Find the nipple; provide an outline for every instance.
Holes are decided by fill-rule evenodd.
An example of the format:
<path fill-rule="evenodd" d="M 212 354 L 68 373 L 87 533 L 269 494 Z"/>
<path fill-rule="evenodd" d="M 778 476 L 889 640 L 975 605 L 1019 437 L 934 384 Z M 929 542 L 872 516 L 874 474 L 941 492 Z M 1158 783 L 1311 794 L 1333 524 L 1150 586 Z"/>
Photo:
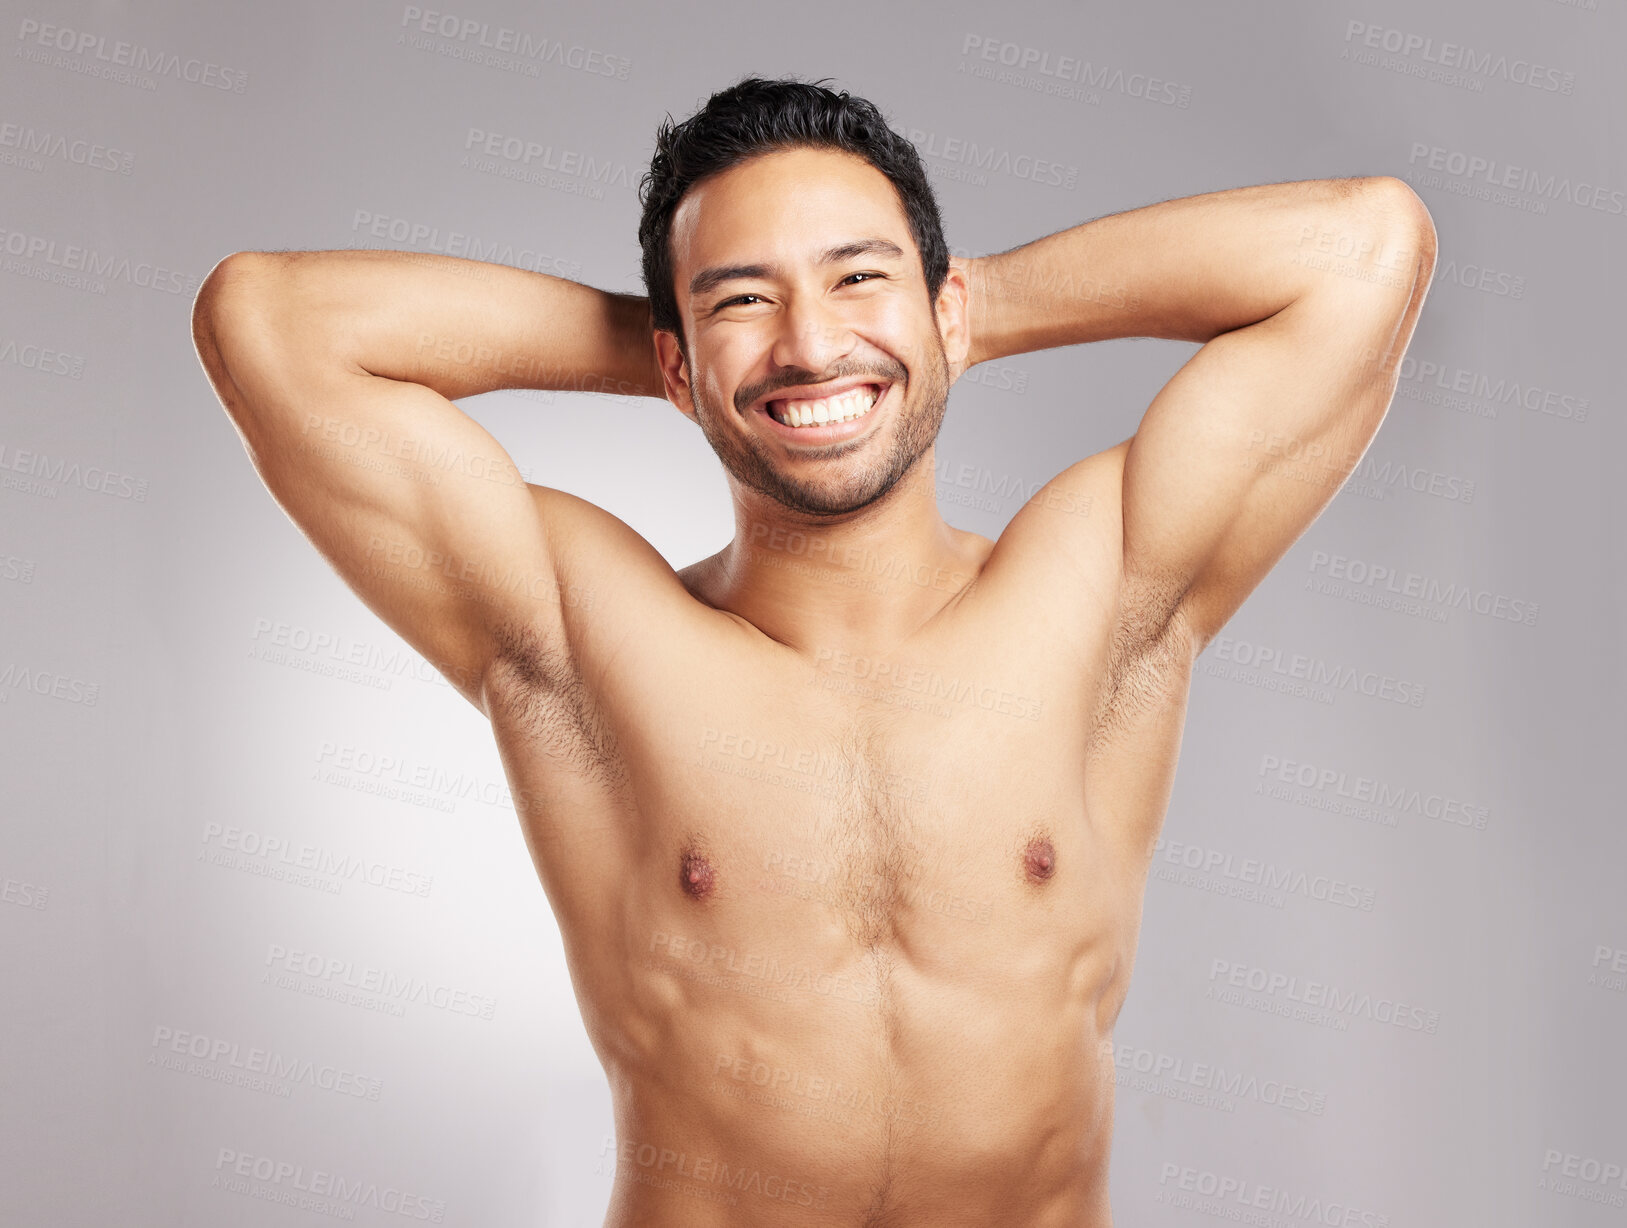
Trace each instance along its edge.
<path fill-rule="evenodd" d="M 1028 844 L 1024 853 L 1024 866 L 1026 875 L 1030 881 L 1038 883 L 1048 880 L 1054 874 L 1056 857 L 1054 847 L 1050 839 L 1045 836 L 1035 836 Z"/>
<path fill-rule="evenodd" d="M 684 893 L 694 899 L 704 899 L 710 896 L 715 886 L 715 872 L 707 859 L 696 850 L 688 850 L 682 856 L 680 865 L 679 884 Z"/>

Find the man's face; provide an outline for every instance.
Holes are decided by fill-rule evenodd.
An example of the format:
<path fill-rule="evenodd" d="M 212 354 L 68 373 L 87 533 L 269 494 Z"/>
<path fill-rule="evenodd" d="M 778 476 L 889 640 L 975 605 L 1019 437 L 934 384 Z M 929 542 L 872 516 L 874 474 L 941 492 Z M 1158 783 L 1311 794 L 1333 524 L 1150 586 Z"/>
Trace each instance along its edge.
<path fill-rule="evenodd" d="M 669 398 L 695 420 L 734 479 L 797 513 L 830 517 L 865 507 L 890 490 L 935 440 L 946 409 L 951 359 L 962 359 L 966 345 L 964 280 L 952 271 L 938 297 L 936 318 L 903 207 L 890 181 L 862 158 L 841 151 L 803 148 L 761 155 L 692 187 L 675 212 L 671 234 L 675 289 L 692 359 L 686 365 L 671 334 L 655 334 Z M 790 425 L 777 419 L 806 408 L 814 425 Z"/>

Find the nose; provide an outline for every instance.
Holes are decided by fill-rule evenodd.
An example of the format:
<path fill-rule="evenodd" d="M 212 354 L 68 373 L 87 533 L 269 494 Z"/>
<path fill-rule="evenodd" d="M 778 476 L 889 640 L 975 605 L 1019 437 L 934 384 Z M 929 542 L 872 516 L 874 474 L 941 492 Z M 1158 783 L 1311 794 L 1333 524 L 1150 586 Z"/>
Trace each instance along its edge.
<path fill-rule="evenodd" d="M 857 342 L 856 336 L 840 311 L 824 303 L 815 296 L 799 295 L 791 300 L 781 318 L 781 327 L 773 348 L 772 358 L 778 366 L 800 368 L 820 376 L 852 352 Z"/>

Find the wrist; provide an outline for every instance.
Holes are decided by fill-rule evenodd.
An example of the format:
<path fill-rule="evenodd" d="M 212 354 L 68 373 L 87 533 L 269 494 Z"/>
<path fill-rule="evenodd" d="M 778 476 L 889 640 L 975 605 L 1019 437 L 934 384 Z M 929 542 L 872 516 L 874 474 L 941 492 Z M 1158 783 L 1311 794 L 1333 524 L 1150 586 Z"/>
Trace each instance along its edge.
<path fill-rule="evenodd" d="M 626 395 L 662 398 L 664 386 L 653 339 L 653 326 L 647 297 L 612 292 L 609 296 L 613 323 L 613 344 L 617 365 L 615 374 L 618 388 Z"/>
<path fill-rule="evenodd" d="M 951 272 L 958 272 L 966 285 L 965 321 L 968 334 L 968 351 L 956 374 L 978 364 L 1002 356 L 996 334 L 996 322 L 993 315 L 994 307 L 989 291 L 989 256 L 964 258 L 951 257 Z"/>
<path fill-rule="evenodd" d="M 971 330 L 971 343 L 966 366 L 970 366 L 1004 357 L 1022 351 L 1013 342 L 1013 326 L 1021 321 L 1021 303 L 1012 300 L 1008 274 L 999 255 L 986 255 L 968 261 L 966 267 L 968 287 L 968 318 Z"/>

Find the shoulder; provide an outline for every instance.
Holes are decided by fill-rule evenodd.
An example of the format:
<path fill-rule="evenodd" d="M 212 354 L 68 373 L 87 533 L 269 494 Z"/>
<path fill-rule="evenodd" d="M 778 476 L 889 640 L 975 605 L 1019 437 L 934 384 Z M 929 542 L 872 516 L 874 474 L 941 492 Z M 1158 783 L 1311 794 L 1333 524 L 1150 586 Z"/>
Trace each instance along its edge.
<path fill-rule="evenodd" d="M 492 681 L 527 692 L 569 691 L 595 659 L 605 659 L 651 622 L 674 629 L 699 608 L 670 564 L 645 537 L 612 513 L 588 501 L 557 489 L 527 484 L 548 544 L 551 566 L 546 574 L 524 576 L 526 602 L 518 615 L 494 630 Z"/>
<path fill-rule="evenodd" d="M 615 620 L 618 611 L 637 611 L 639 602 L 693 604 L 682 580 L 665 558 L 644 536 L 614 514 L 586 500 L 557 489 L 529 484 L 529 489 L 554 556 L 558 603 L 568 621 L 572 611 L 591 613 L 593 617 Z"/>

